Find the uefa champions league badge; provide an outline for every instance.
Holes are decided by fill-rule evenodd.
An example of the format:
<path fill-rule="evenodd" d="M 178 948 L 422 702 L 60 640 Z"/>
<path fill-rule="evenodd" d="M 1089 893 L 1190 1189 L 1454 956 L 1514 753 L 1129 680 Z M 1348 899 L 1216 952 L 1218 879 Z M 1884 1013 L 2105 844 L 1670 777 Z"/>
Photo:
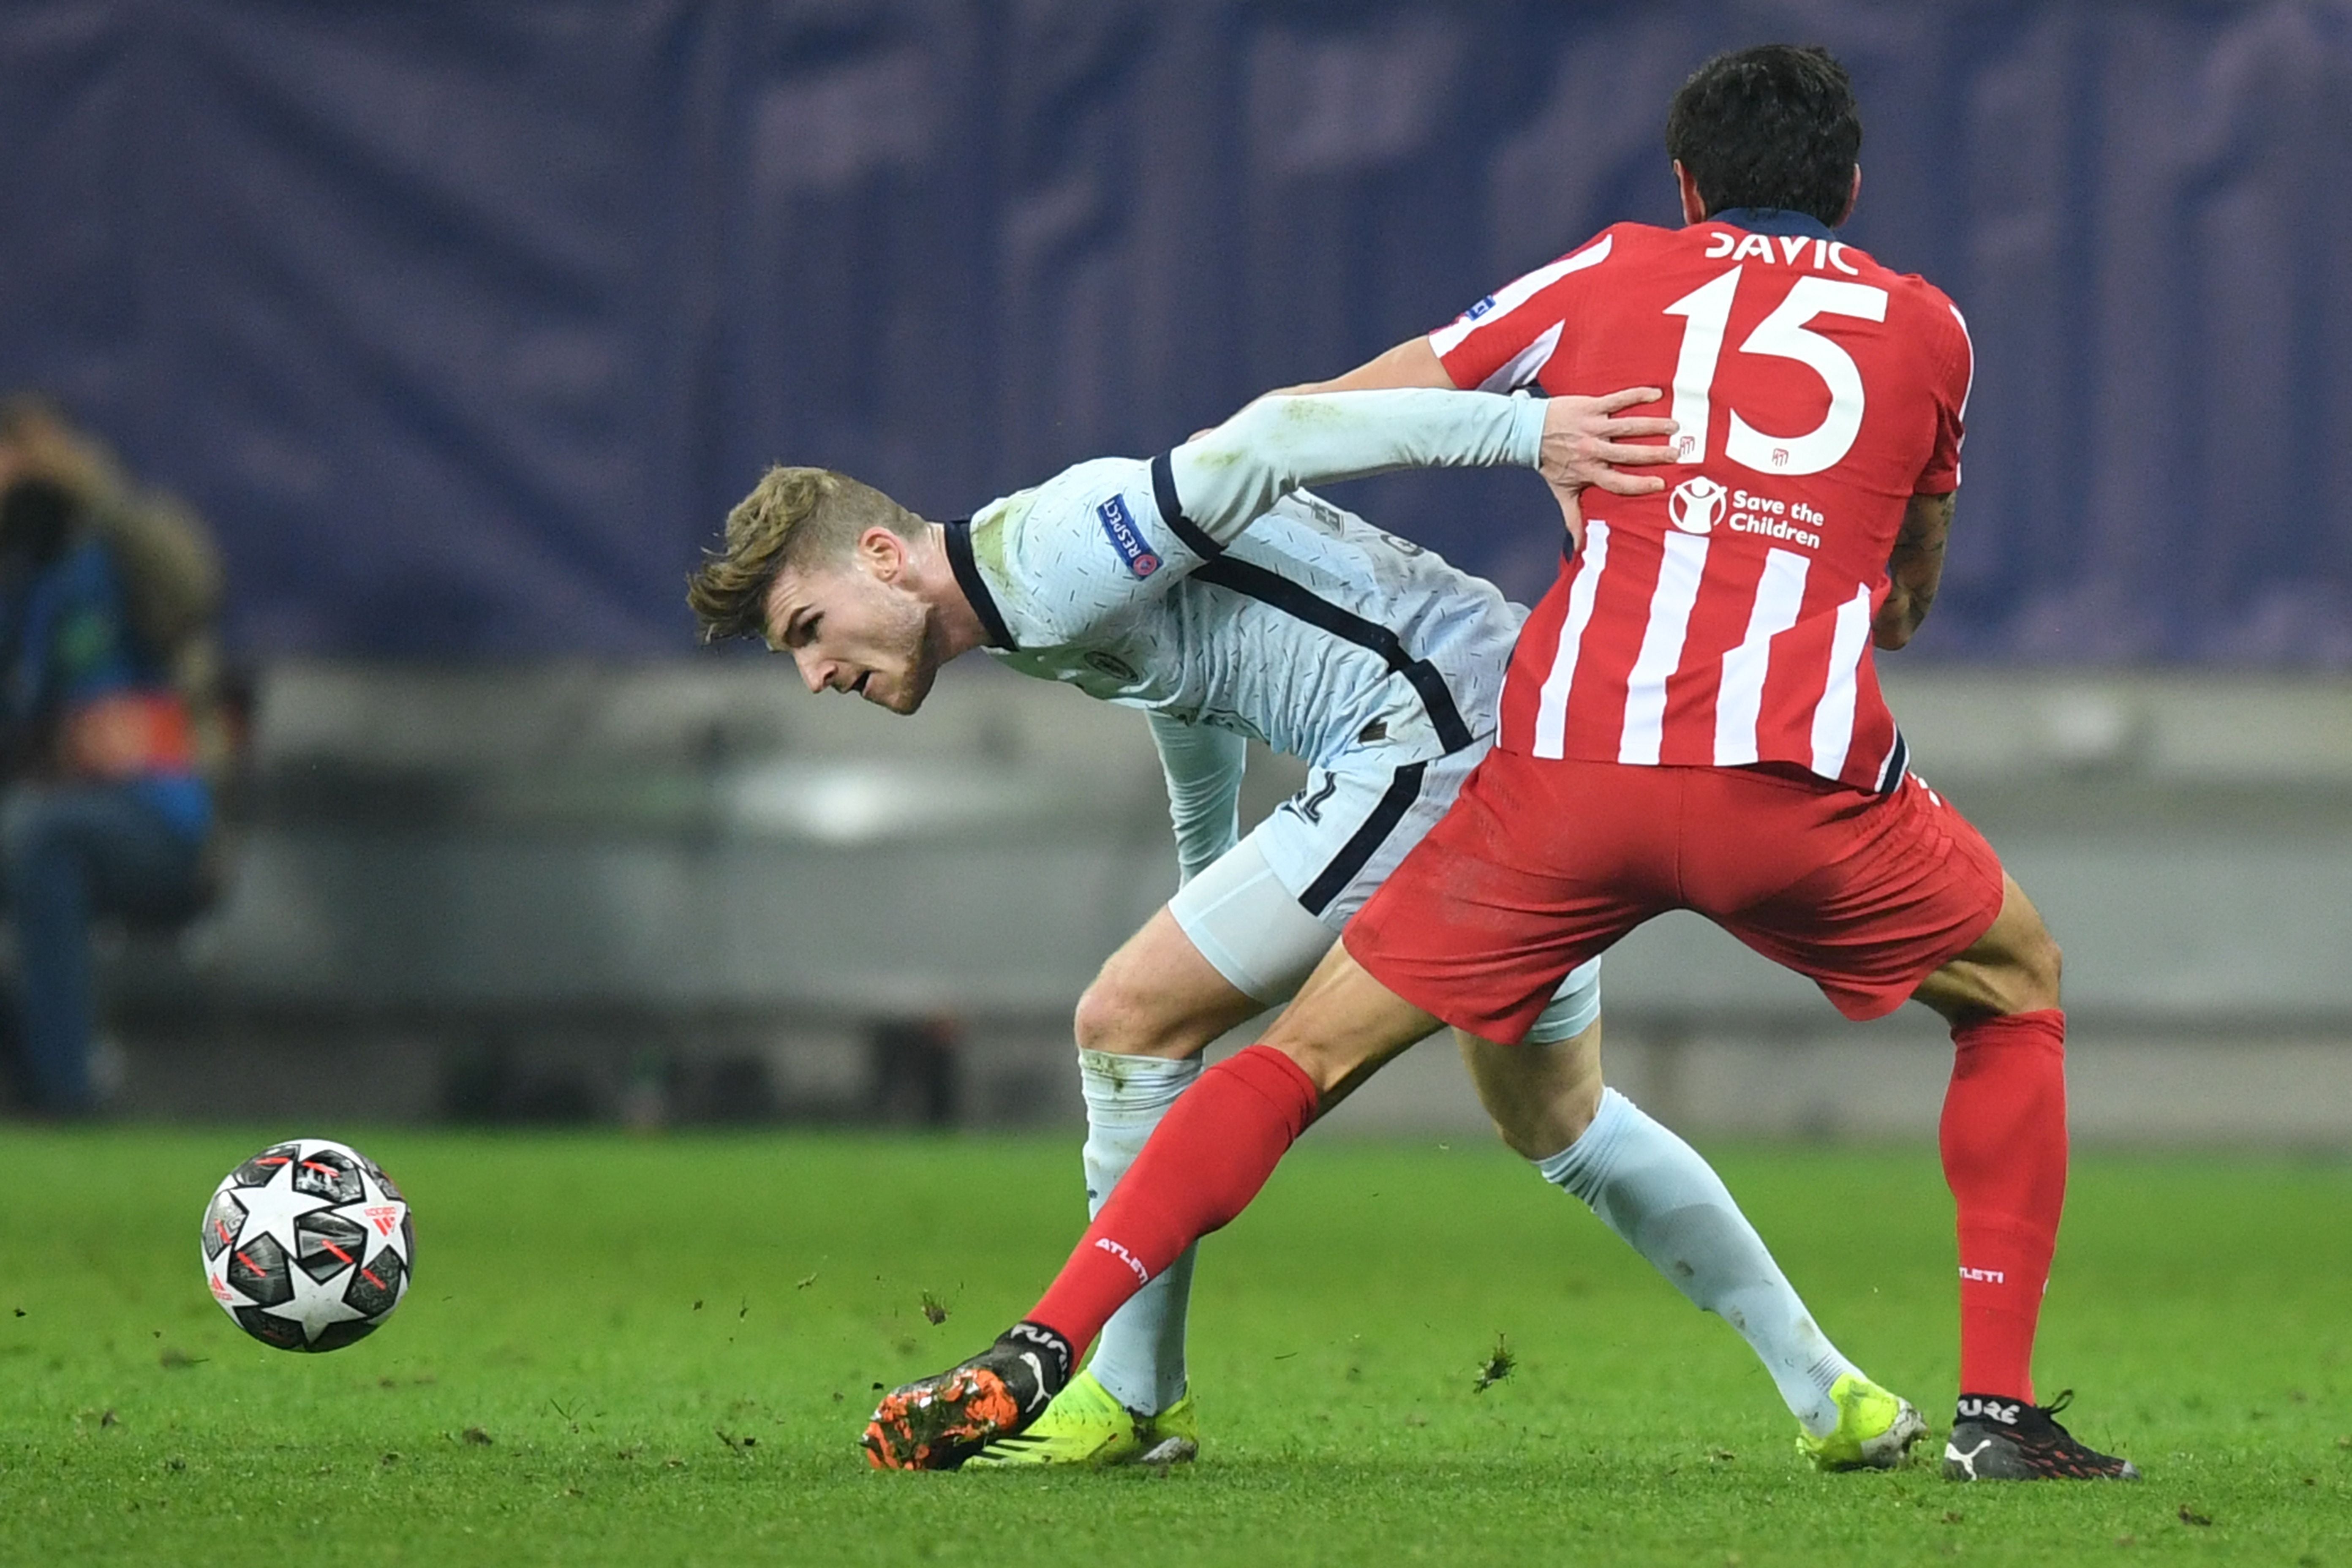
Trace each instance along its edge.
<path fill-rule="evenodd" d="M 1114 495 L 1096 508 L 1097 518 L 1106 535 L 1129 572 L 1138 579 L 1147 578 L 1158 571 L 1162 563 L 1160 556 L 1150 549 L 1128 508 L 1123 496 Z"/>
<path fill-rule="evenodd" d="M 1703 475 L 1685 481 L 1672 491 L 1668 499 L 1669 519 L 1676 529 L 1696 535 L 1706 535 L 1711 532 L 1725 509 L 1727 492 L 1721 484 Z"/>

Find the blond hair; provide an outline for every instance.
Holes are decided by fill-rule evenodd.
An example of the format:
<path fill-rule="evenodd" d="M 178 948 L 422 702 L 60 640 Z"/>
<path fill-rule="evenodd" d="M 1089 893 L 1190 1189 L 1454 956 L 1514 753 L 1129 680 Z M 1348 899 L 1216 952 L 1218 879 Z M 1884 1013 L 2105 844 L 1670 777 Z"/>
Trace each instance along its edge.
<path fill-rule="evenodd" d="M 723 549 L 707 552 L 702 565 L 688 578 L 688 602 L 697 617 L 705 643 L 734 637 L 765 637 L 767 599 L 778 574 L 786 566 L 804 567 L 843 559 L 867 529 L 879 525 L 910 541 L 919 538 L 927 524 L 883 493 L 833 469 L 780 466 L 772 467 L 726 519 Z"/>

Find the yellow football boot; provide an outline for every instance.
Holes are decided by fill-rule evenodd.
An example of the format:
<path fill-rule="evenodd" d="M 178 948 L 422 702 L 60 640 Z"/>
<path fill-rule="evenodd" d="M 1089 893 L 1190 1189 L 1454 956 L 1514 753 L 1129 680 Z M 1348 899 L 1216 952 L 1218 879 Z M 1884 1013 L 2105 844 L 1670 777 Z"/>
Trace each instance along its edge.
<path fill-rule="evenodd" d="M 967 1468 L 1010 1468 L 1049 1465 L 1076 1465 L 1101 1468 L 1140 1463 L 1165 1464 L 1193 1459 L 1199 1448 L 1196 1407 L 1190 1391 L 1168 1410 L 1149 1416 L 1127 1409 L 1088 1371 L 1082 1372 L 1054 1400 L 1039 1419 L 1019 1434 L 992 1440 L 965 1462 Z"/>
<path fill-rule="evenodd" d="M 1924 1422 L 1911 1403 L 1853 1373 L 1842 1375 L 1829 1391 L 1839 1410 L 1839 1424 L 1831 1433 L 1819 1436 L 1801 1432 L 1797 1441 L 1799 1451 L 1823 1471 L 1838 1471 L 1865 1468 L 1892 1469 L 1906 1463 L 1910 1447 L 1927 1434 Z"/>

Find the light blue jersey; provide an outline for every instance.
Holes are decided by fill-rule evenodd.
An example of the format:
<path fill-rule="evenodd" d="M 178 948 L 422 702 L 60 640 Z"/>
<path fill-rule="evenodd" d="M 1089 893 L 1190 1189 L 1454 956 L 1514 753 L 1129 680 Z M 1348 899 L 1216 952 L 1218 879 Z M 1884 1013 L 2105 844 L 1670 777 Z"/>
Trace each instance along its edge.
<path fill-rule="evenodd" d="M 1491 734 L 1502 674 L 1523 613 L 1489 584 L 1303 489 L 1303 486 L 1404 467 L 1534 465 L 1544 417 L 1540 403 L 1475 394 L 1411 391 L 1266 398 L 1210 434 L 1156 459 L 1093 459 L 987 507 L 948 536 L 960 583 L 990 630 L 992 653 L 1012 668 L 1152 713 L 1156 727 L 1200 725 L 1257 740 L 1324 769 L 1388 770 L 1462 751 Z"/>

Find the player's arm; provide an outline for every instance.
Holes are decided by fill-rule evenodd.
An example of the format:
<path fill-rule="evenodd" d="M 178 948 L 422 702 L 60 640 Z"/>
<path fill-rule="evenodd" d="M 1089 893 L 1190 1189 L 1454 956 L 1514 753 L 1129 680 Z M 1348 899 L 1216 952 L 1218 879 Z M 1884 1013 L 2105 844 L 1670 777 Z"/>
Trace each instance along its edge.
<path fill-rule="evenodd" d="M 1413 468 L 1514 465 L 1537 468 L 1559 496 L 1571 535 L 1580 541 L 1570 412 L 1554 400 L 1423 389 L 1264 397 L 1222 425 L 1148 462 L 1097 458 L 1065 470 L 1025 498 L 1024 521 L 1008 542 L 1006 571 L 1025 586 L 1024 644 L 1071 644 L 1085 640 L 1110 617 L 1162 595 L 1194 568 L 1215 558 L 1286 495 L 1308 486 Z"/>
<path fill-rule="evenodd" d="M 1601 397 L 1560 396 L 1553 399 L 1567 423 L 1563 458 L 1570 482 L 1622 495 L 1649 495 L 1665 488 L 1662 478 L 1622 472 L 1624 466 L 1644 466 L 1675 460 L 1670 446 L 1632 444 L 1644 437 L 1670 437 L 1678 428 L 1671 418 L 1619 418 L 1622 409 L 1660 400 L 1664 394 L 1657 387 L 1626 388 Z M 1427 335 L 1416 335 L 1339 377 L 1276 390 L 1268 397 L 1339 392 L 1413 389 L 1450 390 L 1457 385 Z"/>
<path fill-rule="evenodd" d="M 1217 427 L 1146 463 L 1100 458 L 1066 469 L 1032 494 L 1008 563 L 1013 577 L 1034 581 L 1026 641 L 1060 644 L 1082 641 L 1109 616 L 1164 594 L 1192 568 L 1216 557 L 1286 495 L 1308 486 L 1414 468 L 1504 466 L 1534 467 L 1551 483 L 1578 538 L 1570 413 L 1552 401 L 1486 394 L 1411 389 L 1262 398 Z"/>
<path fill-rule="evenodd" d="M 1238 798 L 1246 762 L 1246 742 L 1240 734 L 1211 725 L 1187 722 L 1154 711 L 1149 716 L 1152 736 L 1163 765 L 1181 878 L 1188 881 L 1231 848 L 1239 841 Z"/>
<path fill-rule="evenodd" d="M 1874 644 L 1882 650 L 1899 650 L 1911 640 L 1931 607 L 1938 588 L 1957 492 L 1912 496 L 1887 567 L 1891 587 L 1873 623 Z"/>
<path fill-rule="evenodd" d="M 1419 389 L 1265 397 L 1155 462 L 1155 487 L 1171 526 L 1200 552 L 1215 553 L 1294 489 L 1407 468 L 1517 466 L 1538 468 L 1559 498 L 1572 534 L 1581 537 L 1574 500 L 1580 489 L 1577 419 L 1560 400 Z"/>

